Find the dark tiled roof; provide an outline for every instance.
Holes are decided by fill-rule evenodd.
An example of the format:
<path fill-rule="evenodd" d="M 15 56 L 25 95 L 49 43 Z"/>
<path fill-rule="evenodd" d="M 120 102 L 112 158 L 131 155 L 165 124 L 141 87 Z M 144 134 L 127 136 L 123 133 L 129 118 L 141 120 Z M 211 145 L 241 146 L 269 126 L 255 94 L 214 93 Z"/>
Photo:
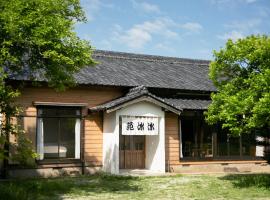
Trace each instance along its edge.
<path fill-rule="evenodd" d="M 206 110 L 210 104 L 211 102 L 211 100 L 207 100 L 191 99 L 178 99 L 166 98 L 163 100 L 175 106 L 176 108 L 184 110 L 184 109 L 197 110 Z"/>
<path fill-rule="evenodd" d="M 83 69 L 75 76 L 78 83 L 81 84 L 104 85 L 119 86 L 124 86 L 135 87 L 141 85 L 153 88 L 164 88 L 201 91 L 215 91 L 216 89 L 208 77 L 209 61 L 177 58 L 169 57 L 145 55 L 136 54 L 105 51 L 95 51 L 93 58 L 99 63 L 94 67 L 88 67 Z"/>
<path fill-rule="evenodd" d="M 117 107 L 125 103 L 139 98 L 143 96 L 147 96 L 156 100 L 179 111 L 186 109 L 203 110 L 207 109 L 208 105 L 212 102 L 208 100 L 198 100 L 178 99 L 171 99 L 161 98 L 154 95 L 149 92 L 145 86 L 139 86 L 134 88 L 133 88 L 124 96 L 105 103 L 89 109 L 92 111 L 102 111 Z"/>
<path fill-rule="evenodd" d="M 75 75 L 75 79 L 78 84 L 114 86 L 120 86 L 135 87 L 141 85 L 151 88 L 160 88 L 175 89 L 199 91 L 216 91 L 216 89 L 208 77 L 209 65 L 209 61 L 203 60 L 188 59 L 168 57 L 147 55 L 115 52 L 96 50 L 92 56 L 98 63 L 97 65 L 85 68 Z M 25 80 L 30 80 L 27 74 L 21 75 L 15 75 L 10 79 Z M 36 81 L 46 81 L 42 75 L 35 74 Z"/>
<path fill-rule="evenodd" d="M 127 102 L 137 99 L 141 97 L 148 97 L 158 101 L 165 105 L 173 108 L 179 111 L 182 111 L 169 102 L 167 102 L 163 99 L 152 94 L 151 94 L 145 86 L 140 86 L 130 89 L 129 91 L 125 96 L 118 98 L 103 104 L 97 106 L 89 109 L 92 111 L 99 111 L 106 110 L 117 107 Z"/>

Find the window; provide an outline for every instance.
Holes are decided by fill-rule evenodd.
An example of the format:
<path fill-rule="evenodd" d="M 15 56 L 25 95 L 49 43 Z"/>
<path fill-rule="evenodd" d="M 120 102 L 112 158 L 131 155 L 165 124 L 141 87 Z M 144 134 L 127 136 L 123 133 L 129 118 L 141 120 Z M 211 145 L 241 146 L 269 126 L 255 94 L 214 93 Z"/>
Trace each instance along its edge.
<path fill-rule="evenodd" d="M 215 142 L 217 144 L 216 147 L 216 153 L 215 157 L 218 158 L 222 159 L 226 158 L 235 159 L 246 159 L 244 158 L 250 159 L 258 157 L 263 157 L 263 154 L 259 153 L 258 151 L 261 147 L 257 144 L 256 137 L 254 133 L 248 134 L 242 137 L 238 137 L 232 136 L 227 131 L 223 130 L 219 127 L 217 130 L 216 137 L 217 138 Z"/>
<path fill-rule="evenodd" d="M 181 159 L 186 160 L 220 160 L 229 159 L 227 160 L 236 159 L 254 159 L 258 158 L 263 157 L 263 147 L 258 145 L 257 140 L 258 140 L 255 134 L 250 134 L 243 137 L 235 137 L 230 135 L 226 130 L 222 130 L 221 127 L 215 128 L 210 126 L 205 122 L 204 117 L 202 113 L 194 112 L 196 111 L 187 113 L 183 113 L 181 120 L 181 135 L 180 133 L 181 140 L 180 151 Z"/>
<path fill-rule="evenodd" d="M 202 120 L 204 119 L 196 119 L 189 118 L 181 120 L 182 140 L 182 153 L 184 158 L 194 158 L 198 159 L 209 158 L 213 157 L 213 153 L 212 136 L 211 131 L 209 131 L 209 126 Z"/>
<path fill-rule="evenodd" d="M 72 107 L 59 107 L 47 106 L 38 108 L 37 134 L 37 151 L 39 155 L 39 160 L 48 159 L 80 159 L 80 127 L 81 109 Z"/>

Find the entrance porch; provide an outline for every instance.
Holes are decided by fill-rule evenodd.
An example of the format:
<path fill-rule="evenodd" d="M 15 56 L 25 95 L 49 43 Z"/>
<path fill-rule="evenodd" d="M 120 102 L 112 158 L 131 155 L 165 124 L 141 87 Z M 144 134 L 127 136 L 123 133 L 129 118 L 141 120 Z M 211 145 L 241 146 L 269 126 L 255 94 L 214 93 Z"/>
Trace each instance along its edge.
<path fill-rule="evenodd" d="M 142 169 L 149 170 L 152 172 L 156 172 L 165 173 L 165 125 L 164 112 L 162 108 L 149 102 L 142 101 L 131 105 L 111 113 L 104 113 L 103 128 L 103 171 L 119 175 L 119 169 Z M 151 122 L 151 120 L 156 119 L 155 126 L 156 133 L 154 134 L 143 132 L 124 132 L 127 128 L 125 123 L 123 119 L 126 115 L 131 117 L 131 122 L 134 123 L 134 131 L 138 123 L 145 123 L 143 128 L 148 130 L 147 124 Z M 139 121 L 144 119 L 144 122 Z"/>

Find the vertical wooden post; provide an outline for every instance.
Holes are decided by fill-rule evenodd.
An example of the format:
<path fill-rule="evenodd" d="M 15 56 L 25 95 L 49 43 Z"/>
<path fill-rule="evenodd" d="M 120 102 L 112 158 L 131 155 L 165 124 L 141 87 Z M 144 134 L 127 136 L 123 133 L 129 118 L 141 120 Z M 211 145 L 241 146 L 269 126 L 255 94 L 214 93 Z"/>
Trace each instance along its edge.
<path fill-rule="evenodd" d="M 85 173 L 85 125 L 86 121 L 85 120 L 86 116 L 82 115 L 82 114 L 81 112 L 82 118 L 80 119 L 82 119 L 81 123 L 82 127 L 81 134 L 82 135 L 80 143 L 82 146 L 81 156 L 82 164 L 82 175 L 86 174 Z"/>

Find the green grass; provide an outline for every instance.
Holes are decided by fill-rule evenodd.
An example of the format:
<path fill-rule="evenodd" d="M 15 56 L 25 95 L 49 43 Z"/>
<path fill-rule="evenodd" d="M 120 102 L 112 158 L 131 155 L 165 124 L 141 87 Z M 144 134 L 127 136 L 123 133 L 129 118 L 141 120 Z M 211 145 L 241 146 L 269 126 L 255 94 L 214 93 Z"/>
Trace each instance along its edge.
<path fill-rule="evenodd" d="M 264 174 L 248 175 L 227 175 L 223 176 L 211 175 L 183 175 L 156 177 L 137 177 L 117 176 L 101 175 L 77 177 L 75 178 L 68 177 L 44 179 L 18 180 L 4 181 L 0 182 L 0 199 L 17 199 L 21 200 L 28 199 L 33 199 L 37 200 L 42 199 L 123 199 L 139 199 L 137 200 L 147 199 L 207 199 L 270 199 L 270 175 Z"/>

